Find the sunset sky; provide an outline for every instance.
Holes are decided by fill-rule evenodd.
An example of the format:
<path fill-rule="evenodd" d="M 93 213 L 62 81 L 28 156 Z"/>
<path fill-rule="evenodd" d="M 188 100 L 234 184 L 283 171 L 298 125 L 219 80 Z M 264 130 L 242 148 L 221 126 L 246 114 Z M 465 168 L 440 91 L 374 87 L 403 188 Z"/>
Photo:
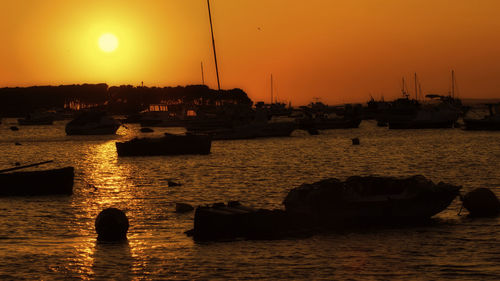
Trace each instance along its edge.
<path fill-rule="evenodd" d="M 446 93 L 450 90 L 451 70 L 455 70 L 459 96 L 471 98 L 500 98 L 500 0 L 340 0 L 211 0 L 213 22 L 222 88 L 243 88 L 254 101 L 270 100 L 270 74 L 274 77 L 274 92 L 278 99 L 296 105 L 306 104 L 316 99 L 329 104 L 367 101 L 370 97 L 392 99 L 400 96 L 401 78 L 409 80 L 409 91 L 413 94 L 413 73 L 417 73 L 424 93 Z M 0 87 L 94 83 L 123 84 L 154 86 L 169 86 L 201 84 L 201 63 L 203 61 L 206 85 L 217 88 L 206 0 L 111 1 L 35 0 L 1 1 L 0 18 L 1 43 L 0 48 Z M 98 44 L 102 34 L 112 34 L 119 41 L 116 49 L 105 51 Z"/>

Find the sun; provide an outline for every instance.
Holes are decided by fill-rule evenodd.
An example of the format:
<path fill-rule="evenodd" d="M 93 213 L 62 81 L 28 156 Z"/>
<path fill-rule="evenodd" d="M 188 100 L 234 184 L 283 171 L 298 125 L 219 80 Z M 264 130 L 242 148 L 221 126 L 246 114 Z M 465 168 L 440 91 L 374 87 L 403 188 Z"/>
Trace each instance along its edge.
<path fill-rule="evenodd" d="M 108 53 L 112 52 L 116 50 L 119 44 L 118 38 L 113 34 L 109 33 L 104 33 L 106 34 L 103 34 L 99 37 L 98 44 L 101 50 Z"/>

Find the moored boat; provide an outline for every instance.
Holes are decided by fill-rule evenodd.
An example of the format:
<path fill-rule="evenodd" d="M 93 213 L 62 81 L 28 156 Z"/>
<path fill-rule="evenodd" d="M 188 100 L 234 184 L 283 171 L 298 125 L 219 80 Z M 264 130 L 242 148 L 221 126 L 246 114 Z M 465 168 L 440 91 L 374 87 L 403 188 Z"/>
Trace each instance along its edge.
<path fill-rule="evenodd" d="M 492 131 L 496 130 L 500 130 L 500 103 L 496 104 L 488 104 L 489 111 L 489 115 L 487 115 L 480 119 L 465 118 L 463 119 L 465 126 L 465 130 L 488 130 Z"/>
<path fill-rule="evenodd" d="M 143 156 L 166 155 L 195 154 L 209 154 L 211 147 L 211 139 L 209 135 L 195 134 L 176 135 L 174 134 L 165 134 L 165 136 L 157 138 L 137 138 L 124 142 L 116 142 L 116 147 L 118 156 Z"/>
<path fill-rule="evenodd" d="M 71 121 L 66 125 L 65 130 L 67 135 L 104 135 L 115 134 L 120 126 L 120 122 L 116 120 L 102 111 L 86 111 L 79 114 L 76 118 Z"/>
<path fill-rule="evenodd" d="M 24 118 L 22 118 L 18 119 L 18 124 L 21 125 L 52 125 L 54 120 L 54 118 L 51 114 L 47 113 L 43 113 L 35 112 L 36 113 L 29 114 Z"/>
<path fill-rule="evenodd" d="M 71 195 L 73 191 L 74 171 L 74 167 L 64 167 L 64 168 L 30 171 L 4 173 L 0 173 L 0 196 L 28 196 L 51 195 Z"/>
<path fill-rule="evenodd" d="M 244 206 L 237 202 L 221 203 L 196 207 L 193 230 L 186 232 L 196 240 L 223 240 L 239 238 L 252 239 L 273 239 L 299 235 L 307 235 L 326 230 L 343 230 L 347 228 L 372 225 L 405 225 L 423 222 L 446 209 L 459 194 L 460 186 L 443 183 L 436 184 L 422 176 L 414 176 L 406 178 L 400 178 L 369 176 L 364 177 L 354 176 L 344 181 L 332 178 L 309 184 L 304 184 L 291 190 L 284 200 L 285 210 L 256 209 Z"/>
<path fill-rule="evenodd" d="M 329 227 L 336 227 L 354 223 L 370 223 L 389 222 L 408 223 L 428 219 L 447 208 L 458 194 L 461 187 L 443 183 L 436 184 L 422 176 L 414 176 L 406 178 L 397 178 L 370 176 L 365 177 L 355 176 L 343 181 L 332 178 L 309 184 L 304 184 L 291 190 L 284 200 L 286 211 L 298 217 L 306 217 L 314 221 L 319 225 Z"/>

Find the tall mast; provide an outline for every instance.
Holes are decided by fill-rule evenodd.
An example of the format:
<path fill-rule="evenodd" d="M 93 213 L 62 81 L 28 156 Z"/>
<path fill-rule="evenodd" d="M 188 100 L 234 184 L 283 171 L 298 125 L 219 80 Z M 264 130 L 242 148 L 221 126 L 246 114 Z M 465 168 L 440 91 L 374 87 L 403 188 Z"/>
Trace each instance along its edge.
<path fill-rule="evenodd" d="M 407 97 L 407 95 L 405 89 L 405 81 L 403 76 L 402 78 L 402 93 L 403 97 Z"/>
<path fill-rule="evenodd" d="M 202 85 L 205 85 L 204 78 L 203 61 L 202 63 L 201 61 L 201 71 Z"/>
<path fill-rule="evenodd" d="M 271 104 L 273 104 L 273 76 L 271 73 L 271 79 L 270 77 L 271 81 L 270 79 L 271 85 Z"/>
<path fill-rule="evenodd" d="M 211 30 L 211 35 L 213 48 L 215 64 L 217 79 L 218 89 L 220 92 L 220 85 L 218 67 L 216 53 L 215 43 L 213 29 L 211 14 L 210 4 L 210 0 L 207 0 L 208 10 L 209 14 L 209 18 Z"/>
<path fill-rule="evenodd" d="M 451 93 L 453 99 L 455 96 L 455 81 L 454 74 L 454 70 L 451 71 L 452 81 L 452 88 Z"/>
<path fill-rule="evenodd" d="M 415 71 L 414 76 L 415 92 L 415 99 L 418 100 L 418 96 L 417 83 L 417 75 Z"/>

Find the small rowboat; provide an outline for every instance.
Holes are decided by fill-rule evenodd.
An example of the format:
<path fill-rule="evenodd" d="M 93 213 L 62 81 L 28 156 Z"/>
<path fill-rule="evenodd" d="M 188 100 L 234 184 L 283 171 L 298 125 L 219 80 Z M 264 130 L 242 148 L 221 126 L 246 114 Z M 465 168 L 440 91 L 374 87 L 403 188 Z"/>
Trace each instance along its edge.
<path fill-rule="evenodd" d="M 0 173 L 0 196 L 28 196 L 51 195 L 71 195 L 73 191 L 74 171 L 74 167 L 66 167 L 62 168 L 33 171 L 28 171 L 4 173 Z"/>

